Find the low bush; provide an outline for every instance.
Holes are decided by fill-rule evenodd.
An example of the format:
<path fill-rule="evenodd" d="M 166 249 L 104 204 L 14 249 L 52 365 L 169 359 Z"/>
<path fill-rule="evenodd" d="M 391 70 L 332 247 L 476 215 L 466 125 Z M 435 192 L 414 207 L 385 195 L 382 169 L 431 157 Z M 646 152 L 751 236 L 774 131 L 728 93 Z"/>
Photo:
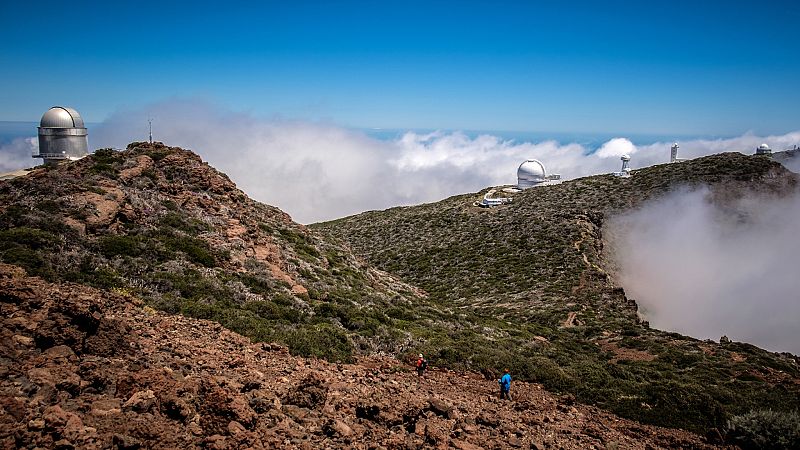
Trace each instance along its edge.
<path fill-rule="evenodd" d="M 168 250 L 183 252 L 189 260 L 197 264 L 207 267 L 215 267 L 217 263 L 214 253 L 206 241 L 188 236 L 170 236 L 163 239 Z"/>
<path fill-rule="evenodd" d="M 346 333 L 342 330 L 336 328 L 328 324 L 318 324 L 311 326 L 303 326 L 289 332 L 287 334 L 282 341 L 288 344 L 289 349 L 292 354 L 307 357 L 312 357 L 323 358 L 330 361 L 353 362 L 353 347 Z"/>
<path fill-rule="evenodd" d="M 113 235 L 100 238 L 98 244 L 100 248 L 100 252 L 105 256 L 109 258 L 116 256 L 129 256 L 134 257 L 138 256 L 142 253 L 141 240 L 138 236 L 119 236 Z"/>
<path fill-rule="evenodd" d="M 23 267 L 29 274 L 41 276 L 50 279 L 52 274 L 51 267 L 44 254 L 47 250 L 56 248 L 61 240 L 58 236 L 46 231 L 24 227 L 18 227 L 0 231 L 0 261 Z"/>
<path fill-rule="evenodd" d="M 738 445 L 744 449 L 795 449 L 800 448 L 800 415 L 797 410 L 788 412 L 768 410 L 756 410 L 740 415 L 734 416 L 728 421 L 726 429 L 726 439 L 732 444 Z"/>
<path fill-rule="evenodd" d="M 0 246 L 3 243 L 21 245 L 35 250 L 52 247 L 56 246 L 59 242 L 58 236 L 48 232 L 37 229 L 21 227 L 0 231 Z"/>

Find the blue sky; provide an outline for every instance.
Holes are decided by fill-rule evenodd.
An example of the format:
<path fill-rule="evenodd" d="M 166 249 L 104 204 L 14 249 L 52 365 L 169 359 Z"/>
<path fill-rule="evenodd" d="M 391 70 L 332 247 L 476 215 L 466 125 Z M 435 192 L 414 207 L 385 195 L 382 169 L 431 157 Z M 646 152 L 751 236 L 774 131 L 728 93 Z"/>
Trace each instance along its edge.
<path fill-rule="evenodd" d="M 1 2 L 0 9 L 0 121 L 34 121 L 53 103 L 75 106 L 89 122 L 101 122 L 117 110 L 135 108 L 172 98 L 199 98 L 257 116 L 320 120 L 353 127 L 716 135 L 785 133 L 799 128 L 800 110 L 800 2 L 681 1 L 515 2 L 261 2 L 257 5 L 241 5 L 234 2 L 106 2 L 65 7 L 63 2 Z"/>

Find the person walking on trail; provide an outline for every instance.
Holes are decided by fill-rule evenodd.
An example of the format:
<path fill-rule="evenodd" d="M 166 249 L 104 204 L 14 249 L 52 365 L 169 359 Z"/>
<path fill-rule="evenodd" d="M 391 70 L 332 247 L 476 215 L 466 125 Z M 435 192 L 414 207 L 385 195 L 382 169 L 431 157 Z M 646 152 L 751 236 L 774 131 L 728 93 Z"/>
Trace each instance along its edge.
<path fill-rule="evenodd" d="M 418 375 L 419 378 L 422 378 L 424 373 L 427 368 L 428 363 L 423 356 L 423 354 L 419 354 L 418 360 L 417 360 L 416 364 L 416 368 Z"/>
<path fill-rule="evenodd" d="M 511 400 L 510 392 L 510 388 L 512 379 L 509 373 L 509 369 L 504 369 L 504 375 L 498 380 L 500 388 L 500 398 L 503 399 Z"/>

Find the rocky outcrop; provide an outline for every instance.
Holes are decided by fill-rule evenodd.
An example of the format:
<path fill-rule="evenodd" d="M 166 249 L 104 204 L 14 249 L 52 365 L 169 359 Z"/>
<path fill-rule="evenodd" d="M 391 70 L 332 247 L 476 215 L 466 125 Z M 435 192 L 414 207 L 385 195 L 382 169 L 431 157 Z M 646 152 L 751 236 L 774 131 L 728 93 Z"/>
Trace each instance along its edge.
<path fill-rule="evenodd" d="M 0 448 L 363 448 L 665 448 L 708 447 L 700 437 L 685 432 L 638 425 L 597 409 L 555 397 L 534 384 L 513 383 L 514 402 L 496 399 L 496 382 L 475 374 L 432 369 L 420 380 L 406 363 L 390 358 L 367 358 L 356 364 L 337 364 L 294 357 L 281 345 L 254 343 L 211 322 L 156 312 L 134 297 L 113 294 L 69 283 L 57 285 L 29 276 L 14 266 L 0 265 L 0 430 Z"/>
<path fill-rule="evenodd" d="M 326 239 L 296 223 L 286 213 L 248 198 L 226 175 L 215 170 L 193 152 L 161 144 L 139 142 L 120 152 L 104 148 L 76 162 L 45 168 L 0 184 L 0 261 L 24 266 L 29 272 L 52 281 L 71 281 L 134 293 L 156 307 L 214 318 L 233 328 L 222 317 L 248 315 L 255 320 L 237 321 L 239 331 L 254 336 L 274 336 L 289 345 L 297 333 L 314 333 L 321 317 L 333 314 L 350 317 L 352 311 L 384 319 L 382 311 L 395 301 L 407 304 L 416 299 L 418 291 L 388 274 L 371 270 L 346 247 Z M 370 330 L 369 336 L 361 336 L 357 350 L 347 343 L 339 348 L 337 358 L 346 360 L 356 351 L 403 345 L 398 338 L 393 342 L 374 336 L 391 334 Z M 326 344 L 318 344 L 313 352 L 306 347 L 307 354 L 325 354 Z M 208 314 L 207 310 L 239 310 L 238 314 Z M 334 298 L 341 306 L 329 309 L 320 303 Z M 341 317 L 330 318 L 329 325 L 340 328 Z M 348 334 L 363 322 L 353 323 Z M 361 304 L 354 302 L 362 297 L 369 300 Z"/>

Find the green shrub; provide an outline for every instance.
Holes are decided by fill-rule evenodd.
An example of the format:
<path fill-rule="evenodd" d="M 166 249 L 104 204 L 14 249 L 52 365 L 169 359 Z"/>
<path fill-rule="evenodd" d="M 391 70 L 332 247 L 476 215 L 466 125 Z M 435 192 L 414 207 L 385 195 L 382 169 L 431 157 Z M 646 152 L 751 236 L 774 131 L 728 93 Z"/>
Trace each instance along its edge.
<path fill-rule="evenodd" d="M 129 256 L 134 257 L 138 256 L 142 253 L 141 240 L 138 236 L 104 236 L 99 241 L 100 252 L 105 256 L 109 258 L 116 256 Z"/>
<path fill-rule="evenodd" d="M 188 300 L 194 301 L 203 299 L 210 300 L 220 303 L 232 301 L 233 297 L 231 293 L 210 279 L 203 276 L 198 272 L 193 270 L 188 270 L 181 274 L 162 272 L 157 272 L 149 275 L 149 279 L 158 285 L 158 289 L 162 292 L 178 292 L 180 296 Z"/>
<path fill-rule="evenodd" d="M 209 226 L 203 222 L 195 219 L 187 219 L 184 215 L 177 212 L 171 212 L 162 217 L 160 221 L 159 220 L 160 225 L 176 229 L 191 234 L 195 234 L 199 232 L 208 230 Z"/>
<path fill-rule="evenodd" d="M 118 152 L 109 148 L 97 149 L 92 155 L 92 159 L 94 163 L 89 170 L 91 173 L 102 174 L 107 174 L 115 177 L 118 170 L 114 167 L 121 162 Z"/>
<path fill-rule="evenodd" d="M 412 310 L 407 307 L 401 306 L 394 306 L 386 310 L 386 315 L 392 318 L 400 320 L 411 321 L 416 320 L 418 317 Z"/>
<path fill-rule="evenodd" d="M 36 229 L 24 227 L 18 227 L 0 231 L 0 246 L 4 243 L 21 245 L 35 250 L 52 247 L 56 246 L 59 242 L 58 236 L 48 232 Z"/>
<path fill-rule="evenodd" d="M 147 150 L 142 153 L 150 157 L 153 161 L 157 162 L 163 159 L 169 155 L 171 153 L 167 150 Z"/>
<path fill-rule="evenodd" d="M 98 267 L 94 268 L 90 267 L 91 262 L 83 261 L 77 270 L 64 273 L 62 276 L 64 280 L 93 286 L 106 289 L 124 286 L 124 282 L 113 269 L 106 267 Z"/>
<path fill-rule="evenodd" d="M 4 228 L 9 228 L 20 225 L 25 219 L 29 211 L 28 209 L 19 205 L 11 204 L 0 215 L 0 225 Z"/>
<path fill-rule="evenodd" d="M 352 353 L 353 349 L 347 334 L 343 331 L 328 324 L 317 324 L 312 326 L 306 326 L 290 332 L 284 337 L 284 342 L 288 345 L 289 349 L 292 354 L 307 357 L 313 357 L 322 358 L 332 361 L 353 362 Z"/>
<path fill-rule="evenodd" d="M 24 268 L 29 274 L 41 276 L 50 279 L 52 273 L 49 265 L 44 257 L 45 251 L 56 247 L 60 241 L 58 236 L 48 232 L 26 227 L 19 227 L 0 231 L 0 260 L 7 263 L 17 265 Z"/>
<path fill-rule="evenodd" d="M 207 242 L 201 239 L 188 236 L 170 236 L 164 240 L 166 247 L 170 250 L 183 252 L 190 261 L 208 267 L 215 267 L 217 262 L 214 254 Z"/>
<path fill-rule="evenodd" d="M 728 420 L 726 438 L 730 443 L 738 445 L 745 449 L 793 449 L 800 448 L 800 415 L 797 410 L 790 412 L 781 412 L 768 410 L 755 410 L 742 415 L 735 416 Z"/>
<path fill-rule="evenodd" d="M 30 249 L 16 245 L 4 249 L 0 248 L 0 258 L 4 262 L 22 267 L 31 275 L 42 275 L 40 271 L 44 266 L 44 262 L 41 256 L 36 252 Z"/>
<path fill-rule="evenodd" d="M 270 301 L 258 301 L 247 303 L 244 307 L 244 309 L 251 311 L 261 318 L 269 320 L 284 321 L 290 323 L 300 323 L 303 319 L 303 314 L 293 307 L 286 305 L 280 305 Z"/>
<path fill-rule="evenodd" d="M 117 170 L 111 165 L 106 163 L 96 162 L 89 170 L 90 172 L 96 174 L 101 174 L 116 175 Z"/>
<path fill-rule="evenodd" d="M 97 150 L 93 153 L 93 157 L 95 161 L 100 161 L 107 162 L 111 161 L 116 160 L 117 153 L 114 149 L 110 148 L 102 148 Z"/>

